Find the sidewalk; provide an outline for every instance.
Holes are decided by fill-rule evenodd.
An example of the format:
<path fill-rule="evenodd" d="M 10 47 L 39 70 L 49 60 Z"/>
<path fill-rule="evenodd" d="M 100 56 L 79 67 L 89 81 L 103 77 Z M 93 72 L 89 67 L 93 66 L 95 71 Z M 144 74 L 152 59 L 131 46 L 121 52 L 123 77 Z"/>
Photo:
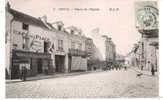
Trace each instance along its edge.
<path fill-rule="evenodd" d="M 131 67 L 131 69 L 139 73 L 143 73 L 141 74 L 148 76 L 152 76 L 151 73 L 151 71 L 145 70 L 140 70 L 140 69 L 135 67 Z M 155 72 L 155 76 L 158 76 L 160 74 L 157 72 Z"/>
<path fill-rule="evenodd" d="M 92 73 L 100 72 L 103 70 L 98 70 L 94 71 L 90 71 L 78 72 L 62 73 L 55 73 L 51 75 L 40 74 L 36 76 L 29 77 L 28 76 L 26 80 L 29 81 L 33 81 L 45 79 L 56 78 L 63 78 L 71 76 L 75 76 L 80 75 Z M 6 79 L 6 84 L 11 83 L 23 82 L 23 81 L 19 79 L 15 79 L 11 80 L 10 79 Z"/>

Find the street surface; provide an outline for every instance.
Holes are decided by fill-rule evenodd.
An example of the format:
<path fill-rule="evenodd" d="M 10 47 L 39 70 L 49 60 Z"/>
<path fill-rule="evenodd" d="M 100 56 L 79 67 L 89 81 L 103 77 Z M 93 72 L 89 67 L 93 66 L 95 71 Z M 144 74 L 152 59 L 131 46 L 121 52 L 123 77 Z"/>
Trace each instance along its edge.
<path fill-rule="evenodd" d="M 17 97 L 24 98 L 104 98 L 125 97 L 157 97 L 159 93 L 158 92 L 158 78 L 156 75 L 155 77 L 151 76 L 143 75 L 140 77 L 136 77 L 137 72 L 133 70 L 129 69 L 126 71 L 122 70 L 118 71 L 110 71 L 96 72 L 90 73 L 74 76 L 63 77 L 57 78 L 45 79 L 32 81 L 9 83 L 6 84 L 6 97 L 9 98 L 19 98 Z"/>

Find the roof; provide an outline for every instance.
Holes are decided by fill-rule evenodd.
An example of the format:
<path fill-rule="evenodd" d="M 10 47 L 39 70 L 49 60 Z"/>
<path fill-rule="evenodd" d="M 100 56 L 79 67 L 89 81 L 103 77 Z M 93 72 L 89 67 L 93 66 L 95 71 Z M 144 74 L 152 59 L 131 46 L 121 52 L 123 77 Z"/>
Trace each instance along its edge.
<path fill-rule="evenodd" d="M 39 19 L 31 16 L 15 10 L 14 9 L 10 9 L 9 12 L 13 15 L 15 20 L 23 22 L 29 24 L 35 25 L 40 27 L 47 28 L 43 22 Z"/>
<path fill-rule="evenodd" d="M 54 29 L 57 30 L 52 26 L 53 25 L 47 22 L 47 25 L 52 29 Z"/>

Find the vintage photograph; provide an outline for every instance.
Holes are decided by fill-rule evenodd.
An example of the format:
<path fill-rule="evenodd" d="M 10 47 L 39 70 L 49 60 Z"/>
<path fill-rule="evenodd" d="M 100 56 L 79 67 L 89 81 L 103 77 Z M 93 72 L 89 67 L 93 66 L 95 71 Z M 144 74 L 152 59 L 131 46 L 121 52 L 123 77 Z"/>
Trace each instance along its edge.
<path fill-rule="evenodd" d="M 158 0 L 5 0 L 5 11 L 6 22 L 5 31 L 5 78 L 6 98 L 158 98 L 159 96 L 159 18 Z"/>

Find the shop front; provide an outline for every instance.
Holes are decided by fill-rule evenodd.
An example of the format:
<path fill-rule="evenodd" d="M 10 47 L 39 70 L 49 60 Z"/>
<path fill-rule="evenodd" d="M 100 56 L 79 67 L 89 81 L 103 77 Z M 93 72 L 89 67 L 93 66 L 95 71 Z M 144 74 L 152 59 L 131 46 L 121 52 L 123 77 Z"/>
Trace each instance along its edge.
<path fill-rule="evenodd" d="M 56 67 L 55 72 L 61 73 L 65 72 L 65 55 L 55 55 L 55 63 Z"/>
<path fill-rule="evenodd" d="M 35 76 L 39 74 L 52 74 L 54 72 L 54 68 L 52 64 L 52 62 L 51 55 L 48 53 L 39 53 L 26 51 L 14 50 L 13 50 L 11 71 L 11 79 L 14 79 L 19 78 L 20 74 L 20 72 L 21 66 L 25 66 L 27 68 L 28 72 L 27 71 L 27 76 Z"/>
<path fill-rule="evenodd" d="M 86 59 L 87 56 L 85 51 L 74 49 L 69 49 L 69 55 L 68 60 L 69 58 L 68 64 L 69 62 L 68 66 L 69 64 L 69 72 L 78 71 L 86 71 L 87 69 L 87 57 Z"/>

